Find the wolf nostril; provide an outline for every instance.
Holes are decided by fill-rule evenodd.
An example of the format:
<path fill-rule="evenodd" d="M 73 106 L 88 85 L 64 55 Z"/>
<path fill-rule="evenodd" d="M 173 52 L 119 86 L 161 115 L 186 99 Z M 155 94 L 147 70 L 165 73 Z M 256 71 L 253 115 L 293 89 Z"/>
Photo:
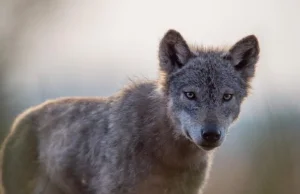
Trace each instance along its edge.
<path fill-rule="evenodd" d="M 207 141 L 213 143 L 218 141 L 219 139 L 220 141 L 221 133 L 218 129 L 218 131 L 204 131 L 202 134 L 202 138 Z"/>

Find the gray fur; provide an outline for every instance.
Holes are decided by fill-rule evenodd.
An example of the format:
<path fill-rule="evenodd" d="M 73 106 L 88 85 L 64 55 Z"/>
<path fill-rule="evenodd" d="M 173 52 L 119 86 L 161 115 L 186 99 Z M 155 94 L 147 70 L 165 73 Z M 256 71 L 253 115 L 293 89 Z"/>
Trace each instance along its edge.
<path fill-rule="evenodd" d="M 180 34 L 173 30 L 169 30 L 161 40 L 159 52 L 161 75 L 158 81 L 149 81 L 134 83 L 128 86 L 118 93 L 108 98 L 63 98 L 49 101 L 28 110 L 17 118 L 1 150 L 2 162 L 1 180 L 3 188 L 2 193 L 11 194 L 53 193 L 66 194 L 170 194 L 195 194 L 201 191 L 208 176 L 213 154 L 213 149 L 221 144 L 230 125 L 238 116 L 240 109 L 240 104 L 247 95 L 250 78 L 254 76 L 254 70 L 259 51 L 257 39 L 253 36 L 246 37 L 228 50 L 212 49 L 208 50 L 202 49 L 191 50 Z M 208 125 L 221 131 L 221 139 L 207 147 L 201 135 Z M 223 94 L 228 92 L 233 94 L 232 100 L 227 102 L 222 101 Z M 187 99 L 184 92 L 194 92 L 196 98 L 192 100 Z"/>

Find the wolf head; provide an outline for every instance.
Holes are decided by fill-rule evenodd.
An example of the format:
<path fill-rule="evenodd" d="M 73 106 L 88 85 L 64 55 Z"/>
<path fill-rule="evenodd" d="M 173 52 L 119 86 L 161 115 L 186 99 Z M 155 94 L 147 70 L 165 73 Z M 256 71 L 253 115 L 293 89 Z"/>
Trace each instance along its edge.
<path fill-rule="evenodd" d="M 239 115 L 241 103 L 247 95 L 249 87 L 249 83 L 255 72 L 255 65 L 258 60 L 259 54 L 259 46 L 257 38 L 253 35 L 248 36 L 240 40 L 228 50 L 210 49 L 191 49 L 181 35 L 181 34 L 174 30 L 169 30 L 160 41 L 159 54 L 160 69 L 163 76 L 162 81 L 163 90 L 168 100 L 168 113 L 177 131 L 193 142 L 198 146 L 206 150 L 210 150 L 221 145 L 223 141 L 229 126 Z"/>

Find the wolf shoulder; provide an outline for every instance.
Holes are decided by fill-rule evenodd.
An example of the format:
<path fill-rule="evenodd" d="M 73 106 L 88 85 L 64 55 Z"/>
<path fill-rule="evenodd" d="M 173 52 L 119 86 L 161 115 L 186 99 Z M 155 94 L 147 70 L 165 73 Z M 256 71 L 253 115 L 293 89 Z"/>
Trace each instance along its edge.
<path fill-rule="evenodd" d="M 159 95 L 156 87 L 156 83 L 145 81 L 131 83 L 112 95 L 107 97 L 64 97 L 48 100 L 42 103 L 27 109 L 16 117 L 12 128 L 13 128 L 20 123 L 29 122 L 37 130 L 47 130 L 47 128 L 55 129 L 53 128 L 68 128 L 72 129 L 80 127 L 88 127 L 93 124 L 104 125 L 109 117 L 113 115 L 119 116 L 127 110 L 128 113 L 129 109 L 134 109 L 142 106 L 149 105 L 150 101 L 160 101 Z"/>
<path fill-rule="evenodd" d="M 109 110 L 109 98 L 101 97 L 63 97 L 60 98 L 48 100 L 42 103 L 32 107 L 28 108 L 16 117 L 12 126 L 11 132 L 12 131 L 19 126 L 25 124 L 30 125 L 32 129 L 38 131 L 51 129 L 55 130 L 56 127 L 63 128 L 70 128 L 73 122 L 73 127 L 76 122 L 85 123 L 89 120 L 98 119 Z"/>

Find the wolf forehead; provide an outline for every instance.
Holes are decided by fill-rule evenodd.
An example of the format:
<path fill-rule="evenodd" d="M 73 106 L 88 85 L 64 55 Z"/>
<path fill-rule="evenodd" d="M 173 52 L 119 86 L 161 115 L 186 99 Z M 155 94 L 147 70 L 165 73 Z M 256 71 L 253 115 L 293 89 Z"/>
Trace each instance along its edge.
<path fill-rule="evenodd" d="M 165 87 L 165 91 L 174 93 L 179 92 L 180 88 L 185 85 L 189 85 L 197 88 L 203 91 L 208 89 L 218 95 L 219 91 L 227 87 L 241 94 L 243 94 L 242 97 L 247 96 L 247 92 L 250 87 L 250 82 L 255 74 L 256 64 L 259 58 L 259 46 L 258 39 L 253 35 L 249 35 L 241 39 L 228 49 L 213 48 L 213 47 L 196 49 L 188 45 L 180 33 L 174 30 L 169 30 L 162 39 L 159 46 L 159 59 L 160 69 L 163 73 L 161 79 Z"/>
<path fill-rule="evenodd" d="M 225 56 L 226 51 L 212 51 L 214 50 L 206 51 L 200 51 L 198 50 L 193 52 L 194 54 L 181 68 L 169 75 L 168 80 L 168 84 L 172 83 L 176 83 L 177 89 L 182 89 L 187 86 L 191 85 L 195 87 L 200 87 L 204 89 L 215 90 L 221 91 L 222 90 L 236 90 L 240 91 L 242 89 L 246 90 L 247 84 L 238 74 L 229 60 Z"/>

